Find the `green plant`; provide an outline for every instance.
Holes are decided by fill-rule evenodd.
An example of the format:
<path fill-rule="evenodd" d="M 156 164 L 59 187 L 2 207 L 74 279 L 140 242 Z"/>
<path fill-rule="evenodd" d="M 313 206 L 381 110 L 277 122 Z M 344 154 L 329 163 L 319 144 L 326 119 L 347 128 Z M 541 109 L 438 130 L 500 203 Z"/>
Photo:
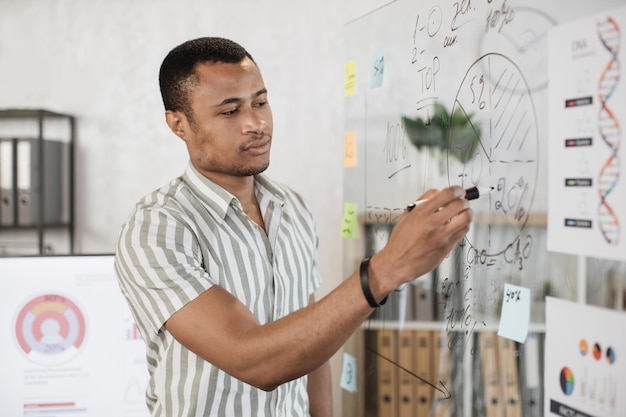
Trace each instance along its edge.
<path fill-rule="evenodd" d="M 551 296 L 555 295 L 553 293 L 552 283 L 550 280 L 546 280 L 543 284 L 543 298 L 545 298 L 547 296 Z"/>
<path fill-rule="evenodd" d="M 448 152 L 448 155 L 463 163 L 472 159 L 480 140 L 480 127 L 473 119 L 473 114 L 466 115 L 458 106 L 452 114 L 440 103 L 435 103 L 432 107 L 434 111 L 431 117 L 427 121 L 419 117 L 413 118 L 402 116 L 402 121 L 407 135 L 411 143 L 419 150 L 428 149 L 426 150 L 439 149 Z"/>

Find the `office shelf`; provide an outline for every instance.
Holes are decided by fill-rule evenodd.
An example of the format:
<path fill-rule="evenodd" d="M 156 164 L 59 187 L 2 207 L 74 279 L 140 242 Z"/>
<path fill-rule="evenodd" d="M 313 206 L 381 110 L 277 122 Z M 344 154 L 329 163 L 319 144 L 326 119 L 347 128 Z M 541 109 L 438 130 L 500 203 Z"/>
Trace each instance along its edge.
<path fill-rule="evenodd" d="M 2 109 L 0 113 L 0 256 L 27 255 L 74 254 L 74 160 L 75 116 L 42 109 Z"/>

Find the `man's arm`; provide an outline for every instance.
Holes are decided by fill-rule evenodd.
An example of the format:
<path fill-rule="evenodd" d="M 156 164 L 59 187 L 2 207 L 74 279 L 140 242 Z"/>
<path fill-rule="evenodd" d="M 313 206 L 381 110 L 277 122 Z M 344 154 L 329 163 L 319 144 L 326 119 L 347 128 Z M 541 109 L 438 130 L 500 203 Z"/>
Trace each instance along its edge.
<path fill-rule="evenodd" d="M 283 383 L 313 372 L 327 362 L 371 313 L 372 309 L 363 296 L 358 270 L 326 296 L 314 303 L 273 322 L 261 325 L 253 314 L 231 294 L 219 286 L 212 287 L 177 311 L 166 323 L 166 328 L 179 342 L 198 355 L 231 375 L 260 389 L 271 390 Z M 435 268 L 468 231 L 472 213 L 460 187 L 451 187 L 441 191 L 428 193 L 428 201 L 409 212 L 405 212 L 397 222 L 386 246 L 370 259 L 367 282 L 374 297 L 378 302 L 400 285 Z"/>
<path fill-rule="evenodd" d="M 310 373 L 324 364 L 345 342 L 349 337 L 370 314 L 372 310 L 362 295 L 358 277 L 354 274 L 328 295 L 317 302 L 277 320 L 261 325 L 249 309 L 226 290 L 218 286 L 213 286 L 172 315 L 166 323 L 166 329 L 182 344 L 201 357 L 234 377 L 258 388 L 269 391 L 284 383 Z"/>

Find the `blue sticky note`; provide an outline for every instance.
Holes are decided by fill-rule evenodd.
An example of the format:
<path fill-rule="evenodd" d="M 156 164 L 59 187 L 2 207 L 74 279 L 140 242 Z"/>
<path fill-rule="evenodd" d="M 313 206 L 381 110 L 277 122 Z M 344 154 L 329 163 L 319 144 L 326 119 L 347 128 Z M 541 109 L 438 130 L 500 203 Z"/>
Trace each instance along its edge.
<path fill-rule="evenodd" d="M 371 71 L 371 88 L 376 88 L 381 86 L 383 82 L 384 77 L 385 63 L 385 54 L 384 50 L 378 50 L 374 55 L 372 60 Z"/>
<path fill-rule="evenodd" d="M 503 292 L 502 311 L 498 331 L 498 335 L 504 337 L 514 340 L 520 343 L 525 343 L 528 333 L 530 317 L 531 294 L 530 289 L 510 284 L 505 284 Z"/>
<path fill-rule="evenodd" d="M 343 361 L 341 378 L 340 387 L 350 392 L 355 393 L 357 390 L 357 376 L 356 359 L 351 355 L 345 352 L 343 354 Z"/>

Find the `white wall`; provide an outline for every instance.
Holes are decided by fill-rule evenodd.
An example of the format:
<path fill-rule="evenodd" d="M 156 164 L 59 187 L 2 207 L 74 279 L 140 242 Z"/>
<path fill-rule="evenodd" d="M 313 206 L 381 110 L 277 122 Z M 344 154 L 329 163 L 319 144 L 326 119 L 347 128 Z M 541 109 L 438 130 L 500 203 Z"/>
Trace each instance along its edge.
<path fill-rule="evenodd" d="M 321 241 L 319 262 L 326 281 L 319 294 L 323 295 L 341 281 L 342 266 L 340 228 L 342 209 L 343 93 L 343 26 L 349 20 L 375 7 L 383 0 L 308 1 L 288 0 L 181 0 L 0 0 L 0 108 L 43 108 L 77 116 L 76 168 L 76 248 L 78 253 L 111 253 L 119 226 L 140 197 L 182 172 L 187 162 L 187 154 L 182 142 L 166 128 L 158 87 L 158 71 L 161 61 L 169 50 L 185 40 L 206 35 L 229 37 L 239 42 L 250 51 L 262 70 L 269 92 L 275 120 L 274 142 L 269 175 L 298 189 L 311 204 L 318 221 Z M 334 361 L 336 414 L 340 416 L 338 383 L 340 363 L 338 354 Z"/>

